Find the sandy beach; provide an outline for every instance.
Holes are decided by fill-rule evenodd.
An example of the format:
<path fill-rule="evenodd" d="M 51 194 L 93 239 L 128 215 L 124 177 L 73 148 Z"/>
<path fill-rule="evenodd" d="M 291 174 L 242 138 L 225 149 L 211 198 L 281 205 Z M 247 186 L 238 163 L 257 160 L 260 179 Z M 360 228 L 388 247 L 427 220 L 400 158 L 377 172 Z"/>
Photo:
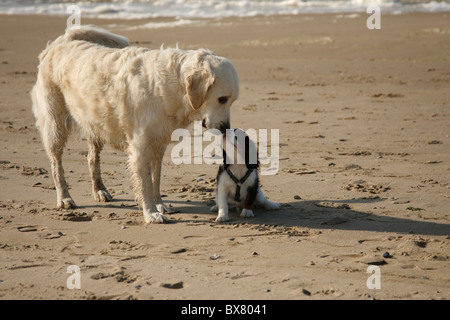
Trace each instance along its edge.
<path fill-rule="evenodd" d="M 115 199 L 110 203 L 97 203 L 93 200 L 86 157 L 87 145 L 82 136 L 72 135 L 65 151 L 63 161 L 70 192 L 78 206 L 76 210 L 58 211 L 50 166 L 35 125 L 29 93 L 36 79 L 38 56 L 48 42 L 65 32 L 67 17 L 39 16 L 0 16 L 0 299 L 256 299 L 279 300 L 314 299 L 450 299 L 450 13 L 415 13 L 382 16 L 381 30 L 370 30 L 365 26 L 368 15 L 334 14 L 215 19 L 192 25 L 171 28 L 147 29 L 138 28 L 149 21 L 135 21 L 82 19 L 82 24 L 94 24 L 129 38 L 131 45 L 159 49 L 161 45 L 192 49 L 205 47 L 232 61 L 240 77 L 240 97 L 232 107 L 231 126 L 244 129 L 279 129 L 280 163 L 278 174 L 261 176 L 262 189 L 268 198 L 283 205 L 280 211 L 255 210 L 255 218 L 242 219 L 234 210 L 230 212 L 230 222 L 218 224 L 210 210 L 214 196 L 217 165 L 175 165 L 171 160 L 169 147 L 163 163 L 162 193 L 165 201 L 176 213 L 169 215 L 171 223 L 146 225 L 132 193 L 130 180 L 125 168 L 126 155 L 109 147 L 102 152 L 103 180 Z M 81 271 L 80 290 L 67 286 L 68 267 L 74 265 Z M 367 287 L 368 269 L 374 264 L 379 272 L 379 289 Z"/>

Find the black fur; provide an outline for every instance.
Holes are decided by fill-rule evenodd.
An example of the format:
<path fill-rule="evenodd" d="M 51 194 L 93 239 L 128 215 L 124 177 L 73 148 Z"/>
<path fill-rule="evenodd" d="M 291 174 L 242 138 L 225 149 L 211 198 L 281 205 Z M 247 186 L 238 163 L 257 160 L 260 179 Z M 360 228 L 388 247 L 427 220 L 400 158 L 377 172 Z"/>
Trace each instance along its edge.
<path fill-rule="evenodd" d="M 250 161 L 250 151 L 249 149 L 250 139 L 247 135 L 245 138 L 245 162 L 247 169 L 257 169 L 259 168 L 258 151 L 256 156 L 257 160 L 257 164 L 251 164 Z M 228 159 L 226 152 L 224 148 L 222 148 L 224 163 L 221 167 L 223 166 L 223 170 L 226 170 L 232 163 L 228 163 L 228 160 L 233 161 L 232 159 Z"/>
<path fill-rule="evenodd" d="M 257 177 L 253 186 L 249 187 L 248 188 L 247 190 L 248 194 L 248 198 L 249 196 L 247 203 L 248 206 L 252 207 L 256 199 L 257 192 L 259 187 L 259 178 Z"/>

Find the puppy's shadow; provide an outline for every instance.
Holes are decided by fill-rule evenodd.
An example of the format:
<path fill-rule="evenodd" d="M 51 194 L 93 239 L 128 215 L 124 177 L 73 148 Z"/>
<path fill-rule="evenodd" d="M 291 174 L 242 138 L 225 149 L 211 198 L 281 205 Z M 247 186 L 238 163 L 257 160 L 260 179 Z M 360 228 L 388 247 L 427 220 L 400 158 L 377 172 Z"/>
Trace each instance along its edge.
<path fill-rule="evenodd" d="M 450 224 L 424 221 L 407 218 L 394 217 L 386 215 L 379 215 L 374 213 L 355 210 L 352 205 L 359 203 L 369 203 L 380 204 L 387 199 L 379 198 L 372 199 L 363 198 L 336 200 L 299 200 L 281 204 L 281 209 L 270 211 L 257 207 L 254 209 L 255 218 L 241 218 L 236 210 L 230 208 L 229 214 L 230 220 L 224 224 L 238 224 L 243 223 L 257 225 L 280 225 L 290 227 L 304 227 L 314 229 L 329 229 L 361 231 L 390 232 L 408 234 L 435 235 L 450 235 Z M 197 219 L 183 219 L 177 221 L 179 222 L 186 222 L 203 220 L 209 222 L 214 222 L 217 214 L 210 211 L 211 206 L 206 206 L 204 202 L 198 201 L 192 201 L 189 206 L 184 206 L 184 202 L 180 202 L 181 206 L 174 208 L 184 213 L 198 215 Z"/>
<path fill-rule="evenodd" d="M 263 212 L 260 217 L 265 220 L 271 217 L 277 219 L 284 225 L 291 226 L 305 227 L 315 229 L 330 229 L 362 231 L 389 232 L 408 234 L 437 235 L 450 235 L 450 224 L 424 221 L 407 218 L 394 217 L 386 215 L 379 215 L 375 213 L 359 211 L 352 208 L 352 204 L 363 203 L 372 203 L 380 205 L 387 199 L 378 198 L 374 199 L 360 198 L 355 199 L 337 200 L 310 200 L 304 201 L 300 200 L 283 204 L 282 209 L 278 218 L 274 211 L 272 215 L 268 212 Z"/>

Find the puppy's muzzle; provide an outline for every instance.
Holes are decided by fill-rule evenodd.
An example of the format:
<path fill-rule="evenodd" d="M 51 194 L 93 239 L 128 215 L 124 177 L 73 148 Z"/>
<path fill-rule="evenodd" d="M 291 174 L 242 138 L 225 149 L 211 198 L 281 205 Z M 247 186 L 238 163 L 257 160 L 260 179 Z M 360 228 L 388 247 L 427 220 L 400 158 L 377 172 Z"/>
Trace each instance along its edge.
<path fill-rule="evenodd" d="M 221 123 L 218 129 L 219 129 L 224 136 L 226 134 L 226 130 L 230 129 L 230 122 L 225 122 L 227 123 Z"/>

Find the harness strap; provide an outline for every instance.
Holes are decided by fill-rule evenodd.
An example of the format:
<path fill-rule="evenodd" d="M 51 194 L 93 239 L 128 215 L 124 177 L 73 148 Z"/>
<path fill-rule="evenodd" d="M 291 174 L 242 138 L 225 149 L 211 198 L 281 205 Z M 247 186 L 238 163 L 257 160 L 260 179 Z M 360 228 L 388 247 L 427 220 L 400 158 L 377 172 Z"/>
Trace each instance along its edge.
<path fill-rule="evenodd" d="M 254 169 L 248 169 L 245 175 L 239 180 L 237 179 L 228 167 L 226 170 L 226 171 L 230 177 L 236 185 L 236 191 L 234 199 L 236 201 L 240 201 L 240 192 L 241 186 L 247 179 L 250 176 Z"/>

